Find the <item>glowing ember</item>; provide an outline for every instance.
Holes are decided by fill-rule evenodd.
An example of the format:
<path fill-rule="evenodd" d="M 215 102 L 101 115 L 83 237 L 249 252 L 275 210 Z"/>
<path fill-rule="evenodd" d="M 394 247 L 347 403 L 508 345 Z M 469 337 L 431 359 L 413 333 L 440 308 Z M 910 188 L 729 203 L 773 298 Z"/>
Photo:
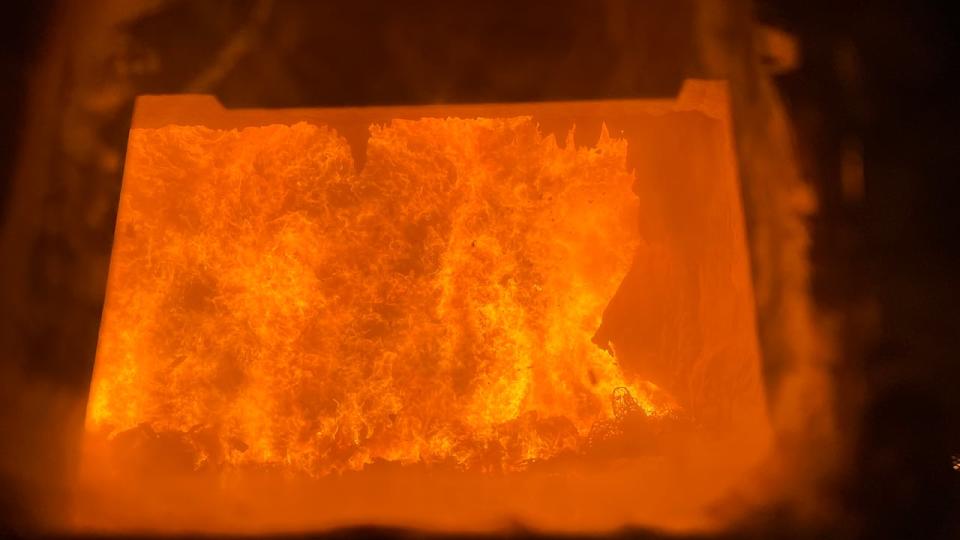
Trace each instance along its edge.
<path fill-rule="evenodd" d="M 330 128 L 303 123 L 229 130 L 175 126 L 131 131 L 123 194 L 88 419 L 88 430 L 117 434 L 134 428 L 181 434 L 196 464 L 281 465 L 313 475 L 361 468 L 377 460 L 454 464 L 481 470 L 510 470 L 580 447 L 594 424 L 614 417 L 610 402 L 615 388 L 626 387 L 647 414 L 660 412 L 643 386 L 626 381 L 613 355 L 591 342 L 607 304 L 626 274 L 638 240 L 638 205 L 625 164 L 627 143 L 603 133 L 594 147 L 558 146 L 553 136 L 543 137 L 530 117 L 400 120 L 371 128 L 365 167 L 357 172 L 347 142 Z"/>

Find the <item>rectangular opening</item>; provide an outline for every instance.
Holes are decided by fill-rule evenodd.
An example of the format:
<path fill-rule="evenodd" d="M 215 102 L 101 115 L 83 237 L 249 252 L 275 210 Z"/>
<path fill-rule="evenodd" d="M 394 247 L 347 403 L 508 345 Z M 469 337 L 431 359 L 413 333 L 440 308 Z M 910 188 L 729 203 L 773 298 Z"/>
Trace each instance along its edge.
<path fill-rule="evenodd" d="M 707 527 L 732 517 L 725 509 L 770 450 L 770 427 L 764 402 L 747 247 L 724 82 L 687 81 L 677 99 L 281 110 L 226 110 L 208 96 L 150 96 L 139 98 L 130 135 L 104 312 L 86 420 L 86 440 L 74 516 L 79 529 L 229 532 L 297 531 L 352 525 L 397 525 L 439 530 L 493 530 L 514 523 L 550 531 L 607 531 L 634 524 L 686 530 Z"/>

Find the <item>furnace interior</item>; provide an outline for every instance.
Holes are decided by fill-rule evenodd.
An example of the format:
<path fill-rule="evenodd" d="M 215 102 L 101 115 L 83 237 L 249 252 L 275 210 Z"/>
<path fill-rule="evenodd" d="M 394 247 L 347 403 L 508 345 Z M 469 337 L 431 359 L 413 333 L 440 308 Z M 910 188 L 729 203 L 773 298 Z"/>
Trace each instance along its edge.
<path fill-rule="evenodd" d="M 226 110 L 207 96 L 147 96 L 139 99 L 131 129 L 101 332 L 87 413 L 85 449 L 74 514 L 81 529 L 231 532 L 294 531 L 367 523 L 447 530 L 492 530 L 514 522 L 552 531 L 605 531 L 632 524 L 684 529 L 712 526 L 730 518 L 751 491 L 751 474 L 770 452 L 770 429 L 763 392 L 747 246 L 725 84 L 688 80 L 677 99 L 295 110 Z"/>

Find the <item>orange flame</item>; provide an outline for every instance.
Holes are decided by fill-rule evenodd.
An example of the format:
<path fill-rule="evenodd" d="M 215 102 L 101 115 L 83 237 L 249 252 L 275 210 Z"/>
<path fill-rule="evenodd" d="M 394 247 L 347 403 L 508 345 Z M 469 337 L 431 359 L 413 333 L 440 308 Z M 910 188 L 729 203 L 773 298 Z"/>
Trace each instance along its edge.
<path fill-rule="evenodd" d="M 603 133 L 594 147 L 559 146 L 553 136 L 543 137 L 530 117 L 398 120 L 371 127 L 365 167 L 357 172 L 346 140 L 330 128 L 303 123 L 228 130 L 176 126 L 132 130 L 103 323 L 87 421 L 89 431 L 116 434 L 141 426 L 185 435 L 196 465 L 279 465 L 312 475 L 359 469 L 376 461 L 450 463 L 479 470 L 512 470 L 581 446 L 593 423 L 613 417 L 610 398 L 615 388 L 627 386 L 648 414 L 660 412 L 646 386 L 626 381 L 613 355 L 591 343 L 605 307 L 626 274 L 638 240 L 638 204 L 626 164 L 627 141 Z"/>

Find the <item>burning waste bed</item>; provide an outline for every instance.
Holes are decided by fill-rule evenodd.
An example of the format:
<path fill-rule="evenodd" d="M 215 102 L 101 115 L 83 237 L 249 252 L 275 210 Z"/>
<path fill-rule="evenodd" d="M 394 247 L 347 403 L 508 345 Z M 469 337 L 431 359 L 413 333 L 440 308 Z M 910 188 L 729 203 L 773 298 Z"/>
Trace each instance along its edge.
<path fill-rule="evenodd" d="M 131 131 L 89 409 L 74 521 L 80 529 L 230 532 L 290 531 L 360 524 L 406 525 L 434 529 L 489 530 L 514 522 L 555 531 L 599 531 L 637 524 L 694 529 L 729 517 L 724 502 L 746 490 L 744 480 L 769 451 L 770 430 L 762 391 L 749 264 L 724 84 L 690 80 L 677 99 L 495 105 L 226 111 L 211 98 L 197 96 L 141 97 Z"/>

